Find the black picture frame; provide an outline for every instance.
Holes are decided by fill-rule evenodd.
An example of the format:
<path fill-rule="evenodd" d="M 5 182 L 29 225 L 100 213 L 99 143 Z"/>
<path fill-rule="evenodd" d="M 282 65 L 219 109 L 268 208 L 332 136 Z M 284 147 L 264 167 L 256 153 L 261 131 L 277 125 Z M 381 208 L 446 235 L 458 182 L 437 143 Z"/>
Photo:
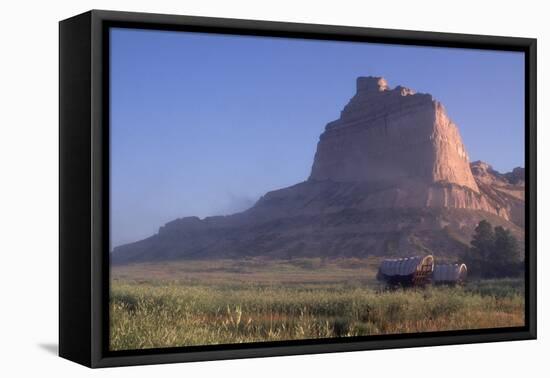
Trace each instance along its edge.
<path fill-rule="evenodd" d="M 59 155 L 59 204 L 59 356 L 90 367 L 101 367 L 304 354 L 519 340 L 536 339 L 536 43 L 537 39 L 336 26 L 153 14 L 93 10 L 59 22 L 59 39 Z M 120 351 L 108 351 L 109 257 L 109 132 L 109 41 L 106 37 L 108 29 L 114 26 L 161 30 L 197 31 L 212 33 L 345 41 L 372 42 L 389 44 L 451 47 L 525 52 L 525 111 L 526 217 L 525 327 L 458 331 L 314 340 L 275 342 Z"/>

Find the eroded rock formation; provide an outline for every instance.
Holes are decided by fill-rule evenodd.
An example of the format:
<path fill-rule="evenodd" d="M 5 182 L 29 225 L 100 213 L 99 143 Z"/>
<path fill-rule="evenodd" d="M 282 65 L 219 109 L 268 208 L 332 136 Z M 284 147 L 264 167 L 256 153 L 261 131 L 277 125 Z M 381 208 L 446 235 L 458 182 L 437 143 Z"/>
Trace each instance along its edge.
<path fill-rule="evenodd" d="M 510 214 L 506 208 L 496 207 L 482 195 L 470 168 L 468 156 L 457 126 L 450 120 L 443 105 L 428 94 L 415 93 L 412 89 L 399 86 L 391 90 L 385 79 L 374 77 L 359 77 L 357 81 L 357 92 L 343 110 L 339 119 L 328 124 L 320 137 L 309 181 L 362 182 L 369 183 L 371 188 L 379 188 L 366 200 L 373 207 L 432 207 L 473 209 L 487 211 L 510 220 Z"/>
<path fill-rule="evenodd" d="M 470 163 L 457 126 L 449 118 L 442 104 L 427 94 L 422 94 L 401 86 L 391 89 L 383 78 L 359 77 L 356 93 L 342 111 L 339 120 L 328 123 L 320 137 L 309 178 L 305 181 L 290 187 L 270 192 L 261 197 L 253 207 L 238 214 L 205 218 L 189 217 L 175 220 L 160 228 L 158 233 L 144 240 L 115 248 L 111 257 L 114 263 L 167 260 L 186 258 L 228 258 L 259 255 L 277 258 L 290 258 L 298 256 L 357 256 L 376 255 L 395 256 L 429 252 L 442 256 L 455 256 L 467 248 L 473 231 L 478 222 L 483 219 L 510 229 L 518 238 L 523 239 L 525 173 L 520 167 L 507 174 L 500 174 L 483 162 Z"/>
<path fill-rule="evenodd" d="M 442 104 L 433 99 L 431 95 L 416 93 L 410 89 L 399 86 L 391 90 L 384 78 L 360 77 L 357 81 L 357 92 L 345 107 L 339 119 L 328 124 L 320 138 L 309 180 L 329 180 L 343 182 L 354 182 L 361 181 L 377 183 L 399 184 L 403 181 L 413 180 L 427 184 L 440 183 L 448 183 L 466 187 L 477 193 L 479 191 L 470 169 L 468 157 L 457 127 L 448 117 Z"/>
<path fill-rule="evenodd" d="M 496 171 L 488 164 L 480 161 L 471 163 L 471 168 L 480 191 L 491 207 L 497 209 L 497 213 L 506 219 L 511 221 L 523 228 L 525 220 L 525 172 L 524 168 L 517 167 L 511 172 L 502 174 Z"/>

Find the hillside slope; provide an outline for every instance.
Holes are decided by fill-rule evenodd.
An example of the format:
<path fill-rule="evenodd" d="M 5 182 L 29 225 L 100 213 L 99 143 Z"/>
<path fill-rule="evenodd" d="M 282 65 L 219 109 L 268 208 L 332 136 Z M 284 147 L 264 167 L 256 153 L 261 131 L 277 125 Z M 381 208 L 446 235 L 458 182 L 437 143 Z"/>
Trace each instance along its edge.
<path fill-rule="evenodd" d="M 504 175 L 495 171 L 484 162 L 470 163 L 457 126 L 449 119 L 443 106 L 429 94 L 418 94 L 405 87 L 390 88 L 383 78 L 362 77 L 357 80 L 357 92 L 343 110 L 339 119 L 328 124 L 320 137 L 309 178 L 302 183 L 269 192 L 260 198 L 252 208 L 238 214 L 205 218 L 189 217 L 174 220 L 161 227 L 158 233 L 144 240 L 114 248 L 111 257 L 113 263 L 122 263 L 184 259 L 233 258 L 251 256 L 266 256 L 276 258 L 290 258 L 302 256 L 400 256 L 422 253 L 430 253 L 450 257 L 456 256 L 466 249 L 476 224 L 484 219 L 509 229 L 522 241 L 524 237 L 525 178 L 522 167 Z"/>

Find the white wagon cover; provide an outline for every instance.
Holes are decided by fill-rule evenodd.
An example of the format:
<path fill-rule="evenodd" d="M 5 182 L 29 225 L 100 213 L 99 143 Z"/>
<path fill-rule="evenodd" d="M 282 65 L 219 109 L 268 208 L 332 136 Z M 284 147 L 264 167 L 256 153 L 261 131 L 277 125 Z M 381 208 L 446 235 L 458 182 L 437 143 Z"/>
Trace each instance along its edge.
<path fill-rule="evenodd" d="M 383 260 L 380 266 L 380 273 L 386 276 L 408 276 L 416 272 L 424 262 L 432 256 L 415 256 L 413 257 L 402 258 L 392 259 L 387 259 Z M 433 261 L 433 258 L 430 260 Z"/>
<path fill-rule="evenodd" d="M 434 266 L 433 277 L 433 282 L 454 282 L 464 280 L 466 275 L 467 269 L 465 264 L 438 264 Z"/>

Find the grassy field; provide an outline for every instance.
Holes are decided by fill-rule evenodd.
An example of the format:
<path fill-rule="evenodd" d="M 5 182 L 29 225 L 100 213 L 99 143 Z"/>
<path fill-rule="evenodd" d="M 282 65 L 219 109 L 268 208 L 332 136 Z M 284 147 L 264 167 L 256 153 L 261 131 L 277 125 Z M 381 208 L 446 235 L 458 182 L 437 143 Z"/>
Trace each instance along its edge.
<path fill-rule="evenodd" d="M 471 281 L 464 287 L 428 287 L 424 289 L 387 290 L 374 279 L 379 260 L 373 259 L 342 259 L 326 261 L 319 259 L 300 259 L 288 261 L 275 261 L 256 259 L 236 261 L 188 261 L 172 263 L 140 264 L 111 268 L 111 350 L 180 346 L 337 337 L 416 332 L 520 326 L 524 324 L 524 310 L 523 281 L 518 279 Z"/>

